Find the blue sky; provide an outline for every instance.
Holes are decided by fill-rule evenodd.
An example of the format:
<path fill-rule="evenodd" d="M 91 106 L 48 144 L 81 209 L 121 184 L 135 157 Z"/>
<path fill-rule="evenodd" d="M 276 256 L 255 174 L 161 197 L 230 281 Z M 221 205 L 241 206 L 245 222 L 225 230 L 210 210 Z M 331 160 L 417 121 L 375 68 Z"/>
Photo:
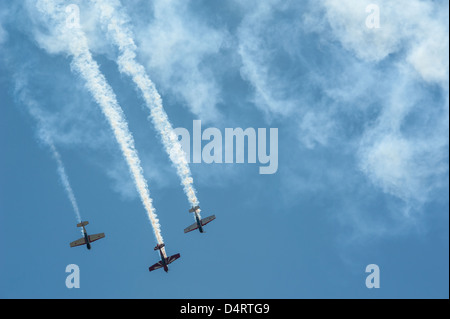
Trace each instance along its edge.
<path fill-rule="evenodd" d="M 190 164 L 204 218 L 213 213 L 218 218 L 206 227 L 206 233 L 182 233 L 193 222 L 188 201 L 141 98 L 130 78 L 120 73 L 116 63 L 118 51 L 105 35 L 98 13 L 89 0 L 59 1 L 62 8 L 72 3 L 79 5 L 81 24 L 93 56 L 116 95 L 132 133 L 169 254 L 181 253 L 181 258 L 171 265 L 169 273 L 147 271 L 158 259 L 153 232 L 128 169 L 108 122 L 86 87 L 84 79 L 73 70 L 72 57 L 48 16 L 43 16 L 32 1 L 0 1 L 0 193 L 0 298 L 449 298 L 448 68 L 448 2 L 432 1 L 277 1 L 123 1 L 121 12 L 129 15 L 138 55 L 160 94 L 173 127 L 184 127 L 192 133 L 193 120 L 202 120 L 203 128 L 214 127 L 224 133 L 226 128 L 278 128 L 278 171 L 271 175 L 259 175 L 259 164 Z M 94 243 L 91 252 L 82 247 L 70 248 L 68 243 L 80 237 L 75 214 L 57 172 L 57 165 L 44 137 L 49 136 L 60 154 L 83 219 L 89 221 L 88 233 L 105 232 L 106 238 Z M 366 289 L 366 265 L 377 264 L 381 271 L 380 289 Z M 380 7 L 380 29 L 367 29 L 365 7 L 372 2 Z M 65 285 L 67 264 L 79 265 L 81 289 L 68 289 Z"/>

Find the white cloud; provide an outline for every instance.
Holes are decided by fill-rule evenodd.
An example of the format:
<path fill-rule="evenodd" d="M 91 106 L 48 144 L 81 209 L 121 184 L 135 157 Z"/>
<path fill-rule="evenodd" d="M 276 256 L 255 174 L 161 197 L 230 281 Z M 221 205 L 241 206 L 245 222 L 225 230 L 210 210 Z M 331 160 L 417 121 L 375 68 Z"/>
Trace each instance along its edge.
<path fill-rule="evenodd" d="M 321 15 L 319 10 L 308 16 L 308 24 L 313 32 L 325 34 L 329 41 L 337 40 L 348 52 L 367 65 L 367 71 L 360 72 L 360 83 L 371 83 L 372 88 L 366 87 L 364 96 L 359 95 L 351 88 L 346 92 L 330 88 L 326 89 L 335 99 L 354 104 L 360 104 L 362 108 L 371 100 L 380 106 L 380 114 L 374 123 L 367 123 L 366 128 L 362 135 L 358 152 L 359 167 L 371 181 L 385 192 L 400 198 L 409 203 L 421 204 L 426 201 L 431 190 L 442 185 L 442 180 L 448 173 L 448 154 L 448 113 L 448 98 L 442 100 L 441 96 L 448 95 L 448 67 L 449 52 L 448 29 L 448 2 L 418 1 L 375 1 L 380 9 L 380 29 L 370 29 L 366 27 L 365 20 L 368 15 L 365 10 L 366 6 L 374 1 L 346 0 L 324 0 L 320 2 L 328 25 L 319 22 Z M 383 74 L 368 74 L 375 66 L 389 59 L 391 67 L 384 70 Z M 440 89 L 433 98 L 431 91 L 427 91 L 419 82 L 439 85 Z M 411 119 L 419 116 L 423 119 L 410 124 Z M 355 83 L 355 87 L 361 84 Z"/>
<path fill-rule="evenodd" d="M 320 113 L 309 111 L 301 118 L 299 126 L 299 139 L 307 148 L 312 149 L 317 145 L 326 146 L 332 134 L 335 129 L 333 119 L 326 113 Z"/>
<path fill-rule="evenodd" d="M 361 139 L 358 153 L 359 165 L 361 169 L 375 185 L 379 186 L 383 191 L 402 199 L 407 203 L 413 203 L 419 206 L 428 200 L 428 196 L 434 189 L 445 186 L 443 182 L 448 171 L 448 97 L 440 102 L 432 104 L 428 100 L 423 97 L 424 91 L 416 83 L 410 69 L 402 69 L 395 78 L 395 85 L 389 92 L 385 92 L 383 101 L 384 105 L 376 122 L 368 126 Z M 434 99 L 440 99 L 437 95 Z"/>
<path fill-rule="evenodd" d="M 152 1 L 153 18 L 148 23 L 138 22 L 135 30 L 140 54 L 159 90 L 171 92 L 180 98 L 192 112 L 204 121 L 213 121 L 219 119 L 220 115 L 217 105 L 221 100 L 221 90 L 215 77 L 214 65 L 204 66 L 206 59 L 218 55 L 227 38 L 227 32 L 215 28 L 202 21 L 195 13 L 190 11 L 189 1 L 179 0 L 168 1 L 164 0 Z"/>
<path fill-rule="evenodd" d="M 279 29 L 279 25 L 275 25 L 273 16 L 276 8 L 283 9 L 279 5 L 279 1 L 254 1 L 245 4 L 241 4 L 248 12 L 244 17 L 237 33 L 238 41 L 238 52 L 240 56 L 242 64 L 241 71 L 241 76 L 251 84 L 255 91 L 254 98 L 254 102 L 257 107 L 269 115 L 276 115 L 286 116 L 292 114 L 293 110 L 299 105 L 299 101 L 291 93 L 285 79 L 275 72 L 271 66 L 273 62 L 276 43 L 279 39 L 274 39 L 274 30 Z"/>
<path fill-rule="evenodd" d="M 399 0 L 399 1 L 380 0 L 375 2 L 379 6 L 380 10 L 380 29 L 370 29 L 366 27 L 365 20 L 369 14 L 365 10 L 368 5 L 374 2 L 370 0 L 322 0 L 321 4 L 326 12 L 325 16 L 331 28 L 332 34 L 347 49 L 355 53 L 358 58 L 368 61 L 378 62 L 395 53 L 406 50 L 406 59 L 422 77 L 426 81 L 437 82 L 441 84 L 448 83 L 449 53 L 448 26 L 448 2 Z"/>
<path fill-rule="evenodd" d="M 305 6 L 273 0 L 268 2 L 251 1 L 241 5 L 243 18 L 238 30 L 238 50 L 242 63 L 241 75 L 254 87 L 254 104 L 268 116 L 296 122 L 299 130 L 298 137 L 303 145 L 311 149 L 318 145 L 330 146 L 332 138 L 351 151 L 356 143 L 356 169 L 361 169 L 370 181 L 387 194 L 400 198 L 407 204 L 422 204 L 428 200 L 433 190 L 442 187 L 448 173 L 448 100 L 442 97 L 448 95 L 448 2 L 422 1 L 402 1 L 336 0 L 311 1 Z M 369 29 L 366 25 L 366 7 L 375 2 L 380 8 L 380 29 Z M 308 49 L 325 58 L 316 58 Z M 309 40 L 311 35 L 317 36 L 315 41 Z M 315 93 L 323 94 L 319 99 Z M 345 128 L 350 125 L 354 130 Z"/>
<path fill-rule="evenodd" d="M 263 112 L 268 123 L 277 120 L 294 122 L 295 136 L 302 145 L 309 149 L 313 149 L 317 146 L 327 146 L 336 128 L 333 109 L 315 97 L 313 92 L 323 85 L 322 75 L 324 66 L 316 65 L 317 61 L 308 61 L 311 41 L 307 37 L 302 17 L 306 4 L 273 0 L 271 1 L 260 1 L 236 2 L 242 10 L 243 18 L 237 30 L 237 50 L 241 63 L 240 73 L 242 78 L 248 82 L 253 90 L 251 100 L 257 109 Z"/>
<path fill-rule="evenodd" d="M 391 17 L 401 5 L 389 3 L 378 4 L 380 8 L 380 19 L 381 27 L 378 29 L 369 29 L 366 25 L 366 19 L 369 13 L 366 13 L 366 7 L 373 2 L 370 0 L 345 0 L 341 1 L 331 0 L 323 0 L 318 3 L 324 7 L 326 17 L 335 38 L 340 41 L 345 48 L 354 52 L 359 58 L 370 61 L 379 61 L 387 57 L 390 53 L 394 52 L 400 48 L 401 41 L 404 34 L 404 29 L 399 26 L 401 16 Z"/>
<path fill-rule="evenodd" d="M 13 5 L 9 5 L 9 2 L 8 5 L 0 4 L 0 46 L 8 40 L 8 32 L 4 29 L 6 24 L 10 21 L 11 11 L 11 9 L 15 6 Z"/>
<path fill-rule="evenodd" d="M 37 3 L 33 0 L 26 0 L 24 7 L 27 12 L 28 25 L 25 26 L 32 35 L 39 46 L 50 54 L 62 54 L 60 53 L 70 54 L 68 43 L 69 40 L 65 39 L 60 28 L 58 28 L 55 21 L 48 16 L 43 14 L 37 10 L 37 5 L 50 5 L 50 10 L 54 10 L 53 6 L 54 2 L 50 4 L 41 3 Z M 103 54 L 110 57 L 114 52 L 110 46 L 101 29 L 98 19 L 97 13 L 93 8 L 93 4 L 89 1 L 74 1 L 79 9 L 80 26 L 87 37 L 88 44 L 91 50 L 95 54 Z M 63 8 L 69 6 L 71 3 L 58 0 L 56 5 Z"/>
<path fill-rule="evenodd" d="M 409 142 L 400 136 L 382 134 L 380 139 L 376 139 L 370 147 L 363 153 L 361 163 L 361 168 L 374 182 L 382 187 L 384 191 L 394 194 L 402 198 L 407 199 L 418 193 L 416 189 L 417 179 L 411 172 L 417 172 L 414 170 L 414 155 Z"/>
<path fill-rule="evenodd" d="M 437 28 L 436 32 L 430 30 L 430 34 L 425 34 L 422 41 L 414 46 L 408 56 L 407 60 L 422 77 L 425 81 L 438 83 L 442 85 L 443 87 L 448 86 L 449 54 L 449 44 L 448 29 L 446 33 L 442 28 Z"/>

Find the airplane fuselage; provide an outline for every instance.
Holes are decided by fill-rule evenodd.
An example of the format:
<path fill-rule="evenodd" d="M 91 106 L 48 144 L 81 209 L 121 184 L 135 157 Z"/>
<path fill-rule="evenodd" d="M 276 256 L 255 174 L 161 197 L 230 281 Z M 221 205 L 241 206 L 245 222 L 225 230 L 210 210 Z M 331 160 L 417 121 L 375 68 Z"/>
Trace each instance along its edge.
<path fill-rule="evenodd" d="M 163 265 L 164 271 L 167 272 L 168 272 L 168 266 L 166 260 L 165 254 L 163 254 L 163 253 L 160 249 L 160 253 L 161 261 Z"/>
<path fill-rule="evenodd" d="M 84 227 L 83 225 L 83 228 L 84 236 L 85 240 L 87 249 L 89 250 L 91 249 L 90 240 L 89 242 L 89 237 Z"/>
<path fill-rule="evenodd" d="M 195 215 L 197 226 L 198 224 L 198 228 L 200 232 L 201 233 L 203 233 L 204 232 L 203 227 L 201 223 L 201 220 L 197 212 L 198 211 L 195 211 Z"/>

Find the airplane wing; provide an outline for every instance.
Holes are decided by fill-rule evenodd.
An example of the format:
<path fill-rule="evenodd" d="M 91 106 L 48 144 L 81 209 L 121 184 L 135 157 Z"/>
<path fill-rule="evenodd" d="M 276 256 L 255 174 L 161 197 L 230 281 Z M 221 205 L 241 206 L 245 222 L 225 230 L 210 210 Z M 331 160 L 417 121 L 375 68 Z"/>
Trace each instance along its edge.
<path fill-rule="evenodd" d="M 100 239 L 105 237 L 105 234 L 104 233 L 100 233 L 100 234 L 89 235 L 88 238 L 89 236 L 89 241 L 92 242 L 93 242 Z"/>
<path fill-rule="evenodd" d="M 176 260 L 176 259 L 180 258 L 180 254 L 178 254 L 180 253 L 173 255 L 167 258 L 166 260 L 167 264 L 169 264 Z"/>
<path fill-rule="evenodd" d="M 79 246 L 86 244 L 86 242 L 84 238 L 82 238 L 80 239 L 70 243 L 70 247 L 74 247 Z"/>
<path fill-rule="evenodd" d="M 217 217 L 214 215 L 207 217 L 201 220 L 201 222 L 202 226 L 203 226 L 212 221 Z"/>
<path fill-rule="evenodd" d="M 155 264 L 150 267 L 149 266 L 149 271 L 151 271 L 159 269 L 163 267 L 163 265 L 161 261 Z"/>
<path fill-rule="evenodd" d="M 194 230 L 198 229 L 198 227 L 197 223 L 195 223 L 193 224 L 185 229 L 184 228 L 184 233 L 187 233 Z"/>

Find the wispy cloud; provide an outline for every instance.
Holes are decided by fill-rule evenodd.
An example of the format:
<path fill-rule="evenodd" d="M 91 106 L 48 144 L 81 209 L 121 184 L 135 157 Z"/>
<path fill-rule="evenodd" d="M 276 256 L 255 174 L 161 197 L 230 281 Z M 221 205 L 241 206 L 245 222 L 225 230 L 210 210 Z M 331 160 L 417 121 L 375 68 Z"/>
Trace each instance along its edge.
<path fill-rule="evenodd" d="M 403 230 L 414 224 L 423 207 L 448 188 L 448 136 L 449 132 L 448 71 L 448 3 L 431 1 L 377 1 L 381 15 L 381 29 L 368 29 L 365 24 L 367 16 L 366 6 L 373 1 L 348 0 L 344 1 L 323 0 L 298 3 L 293 1 L 284 2 L 274 1 L 240 3 L 242 10 L 242 21 L 237 31 L 238 51 L 242 62 L 241 75 L 252 86 L 254 106 L 265 114 L 268 121 L 275 121 L 296 132 L 287 135 L 297 137 L 300 147 L 296 156 L 316 158 L 320 154 L 326 157 L 310 167 L 308 163 L 302 163 L 320 175 L 316 166 L 323 166 L 330 176 L 314 179 L 313 189 L 335 189 L 337 193 L 351 198 L 341 198 L 338 205 L 342 211 L 339 219 L 342 225 L 351 225 L 355 236 L 369 237 Z M 362 213 L 368 208 L 363 199 L 351 195 L 347 190 L 356 188 L 353 183 L 365 183 L 360 177 L 361 173 L 367 183 L 361 193 L 369 202 L 386 201 L 385 212 L 375 217 Z M 286 184 L 303 191 L 311 189 L 309 173 L 293 166 L 287 167 Z M 371 192 L 379 193 L 375 200 L 367 198 Z M 342 182 L 347 189 L 341 189 Z M 347 163 L 339 162 L 345 158 Z"/>
<path fill-rule="evenodd" d="M 217 106 L 221 102 L 223 93 L 213 70 L 215 66 L 214 62 L 207 64 L 208 59 L 214 58 L 224 46 L 228 36 L 228 32 L 216 28 L 206 23 L 192 10 L 190 1 L 176 0 L 157 0 L 151 2 L 149 9 L 153 12 L 153 17 L 145 22 L 134 23 L 136 38 L 140 54 L 155 81 L 163 92 L 170 92 L 179 98 L 180 104 L 186 106 L 191 112 L 205 121 L 214 121 L 220 118 L 220 111 Z"/>
<path fill-rule="evenodd" d="M 448 81 L 449 77 L 448 2 L 416 1 L 377 1 L 380 11 L 380 29 L 370 29 L 364 26 L 367 13 L 363 14 L 370 1 L 339 1 L 327 0 L 321 2 L 329 27 L 320 31 L 329 30 L 329 38 L 338 40 L 346 50 L 368 65 L 368 70 L 372 69 L 371 64 L 387 63 L 389 67 L 384 70 L 383 75 L 367 93 L 376 97 L 381 105 L 381 112 L 375 123 L 367 125 L 361 140 L 358 154 L 359 166 L 372 182 L 386 192 L 402 199 L 409 204 L 420 205 L 426 201 L 429 193 L 433 188 L 443 186 L 440 181 L 448 172 L 448 97 Z M 384 80 L 389 86 L 377 84 Z M 417 117 L 427 118 L 425 121 L 414 119 Z M 367 77 L 362 71 L 361 78 Z M 354 98 L 352 103 L 359 103 Z"/>
<path fill-rule="evenodd" d="M 368 61 L 379 62 L 395 53 L 404 53 L 402 62 L 410 63 L 425 81 L 431 81 L 445 84 L 448 80 L 448 58 L 449 54 L 448 23 L 448 2 L 422 1 L 377 1 L 380 11 L 380 29 L 370 29 L 365 26 L 365 21 L 368 14 L 364 10 L 373 1 L 365 0 L 361 1 L 351 0 L 338 1 L 334 0 L 324 0 L 320 2 L 323 8 L 333 36 L 347 49 L 355 53 L 360 59 Z"/>
<path fill-rule="evenodd" d="M 256 106 L 270 115 L 298 122 L 299 138 L 303 145 L 309 148 L 317 146 L 328 146 L 330 140 L 338 141 L 351 149 L 356 141 L 359 146 L 355 155 L 359 162 L 355 169 L 361 169 L 373 183 L 389 194 L 399 197 L 407 202 L 416 198 L 420 204 L 426 200 L 428 192 L 446 172 L 444 168 L 449 159 L 444 153 L 448 146 L 448 99 L 444 98 L 448 93 L 448 24 L 447 3 L 416 1 L 378 1 L 381 13 L 381 29 L 370 29 L 364 24 L 368 14 L 365 10 L 370 1 L 341 1 L 325 0 L 319 2 L 319 9 L 316 1 L 303 5 L 275 1 L 247 4 L 253 9 L 245 14 L 238 31 L 239 53 L 242 59 L 242 76 L 253 85 Z M 420 111 L 427 121 L 411 121 Z M 306 88 L 293 92 L 292 87 L 298 88 L 299 79 Z M 361 127 L 349 136 L 347 127 Z M 292 22 L 289 29 L 285 28 L 285 20 Z M 292 77 L 291 69 L 296 69 L 297 78 Z M 437 134 L 430 134 L 430 123 L 434 129 Z M 311 56 L 308 51 L 315 52 L 319 55 Z M 371 120 L 358 123 L 356 119 Z M 311 35 L 316 35 L 316 39 L 311 41 Z M 295 21 L 296 14 L 301 21 Z"/>
<path fill-rule="evenodd" d="M 273 68 L 274 62 L 276 63 L 277 44 L 280 28 L 283 28 L 282 22 L 277 24 L 274 16 L 277 11 L 280 12 L 286 9 L 286 5 L 282 5 L 280 1 L 266 1 L 262 2 L 252 1 L 248 4 L 242 5 L 249 11 L 244 17 L 238 29 L 238 52 L 242 61 L 241 74 L 243 78 L 250 82 L 255 91 L 254 98 L 255 105 L 264 111 L 274 115 L 278 115 L 287 116 L 300 106 L 301 102 L 291 90 L 295 85 L 286 85 L 287 78 L 288 74 Z"/>

